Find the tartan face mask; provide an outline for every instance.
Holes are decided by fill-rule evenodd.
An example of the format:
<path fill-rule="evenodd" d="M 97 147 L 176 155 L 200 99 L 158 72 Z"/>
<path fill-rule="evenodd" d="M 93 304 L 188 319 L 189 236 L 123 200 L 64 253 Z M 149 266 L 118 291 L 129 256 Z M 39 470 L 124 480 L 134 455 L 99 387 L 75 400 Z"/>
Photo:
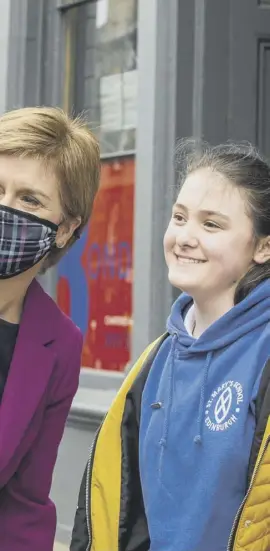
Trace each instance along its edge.
<path fill-rule="evenodd" d="M 31 268 L 45 257 L 55 244 L 55 240 L 58 228 L 58 225 L 28 213 L 5 206 L 0 206 L 0 279 L 6 279 L 17 275 Z"/>

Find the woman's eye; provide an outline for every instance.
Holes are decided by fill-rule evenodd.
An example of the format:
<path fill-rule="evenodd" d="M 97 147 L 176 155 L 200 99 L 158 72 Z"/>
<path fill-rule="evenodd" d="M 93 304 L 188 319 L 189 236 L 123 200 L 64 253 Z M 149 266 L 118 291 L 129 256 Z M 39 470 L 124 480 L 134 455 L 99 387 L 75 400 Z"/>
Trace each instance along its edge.
<path fill-rule="evenodd" d="M 39 200 L 32 196 L 27 195 L 23 195 L 22 198 L 23 202 L 29 204 L 33 206 L 39 206 L 42 204 L 39 201 Z"/>

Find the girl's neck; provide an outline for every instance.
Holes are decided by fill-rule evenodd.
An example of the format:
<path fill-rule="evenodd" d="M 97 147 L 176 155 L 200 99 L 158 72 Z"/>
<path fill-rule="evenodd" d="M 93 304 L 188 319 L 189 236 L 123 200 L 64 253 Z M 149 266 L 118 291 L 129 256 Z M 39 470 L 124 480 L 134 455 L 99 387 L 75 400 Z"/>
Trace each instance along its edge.
<path fill-rule="evenodd" d="M 194 316 L 195 320 L 193 334 L 194 338 L 199 338 L 204 331 L 211 325 L 226 313 L 234 306 L 233 299 L 233 295 L 226 294 L 226 296 L 220 295 L 216 298 L 212 298 L 211 300 L 199 301 L 194 300 Z"/>

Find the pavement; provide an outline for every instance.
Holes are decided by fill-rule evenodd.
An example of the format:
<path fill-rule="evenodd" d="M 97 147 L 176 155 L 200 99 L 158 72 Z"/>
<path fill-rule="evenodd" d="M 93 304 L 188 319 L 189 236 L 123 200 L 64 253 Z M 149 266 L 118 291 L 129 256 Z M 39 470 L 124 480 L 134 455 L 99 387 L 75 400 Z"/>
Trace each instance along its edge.
<path fill-rule="evenodd" d="M 62 544 L 58 542 L 56 542 L 54 546 L 54 550 L 52 551 L 69 551 L 69 550 L 68 546 Z"/>

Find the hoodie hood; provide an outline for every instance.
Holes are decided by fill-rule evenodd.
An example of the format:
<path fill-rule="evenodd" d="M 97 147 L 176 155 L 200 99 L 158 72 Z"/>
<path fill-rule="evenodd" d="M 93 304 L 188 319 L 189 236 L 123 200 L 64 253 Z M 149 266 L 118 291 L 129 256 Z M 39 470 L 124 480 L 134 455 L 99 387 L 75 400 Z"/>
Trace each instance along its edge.
<path fill-rule="evenodd" d="M 196 352 L 213 352 L 229 345 L 248 333 L 270 321 L 270 281 L 266 280 L 260 284 L 242 301 L 236 305 L 210 326 L 207 329 L 197 340 L 188 334 L 184 322 L 186 313 L 193 304 L 193 299 L 188 295 L 184 293 L 176 300 L 172 307 L 171 313 L 167 321 L 167 331 L 172 335 L 177 337 L 177 343 L 183 351 L 195 353 Z"/>

